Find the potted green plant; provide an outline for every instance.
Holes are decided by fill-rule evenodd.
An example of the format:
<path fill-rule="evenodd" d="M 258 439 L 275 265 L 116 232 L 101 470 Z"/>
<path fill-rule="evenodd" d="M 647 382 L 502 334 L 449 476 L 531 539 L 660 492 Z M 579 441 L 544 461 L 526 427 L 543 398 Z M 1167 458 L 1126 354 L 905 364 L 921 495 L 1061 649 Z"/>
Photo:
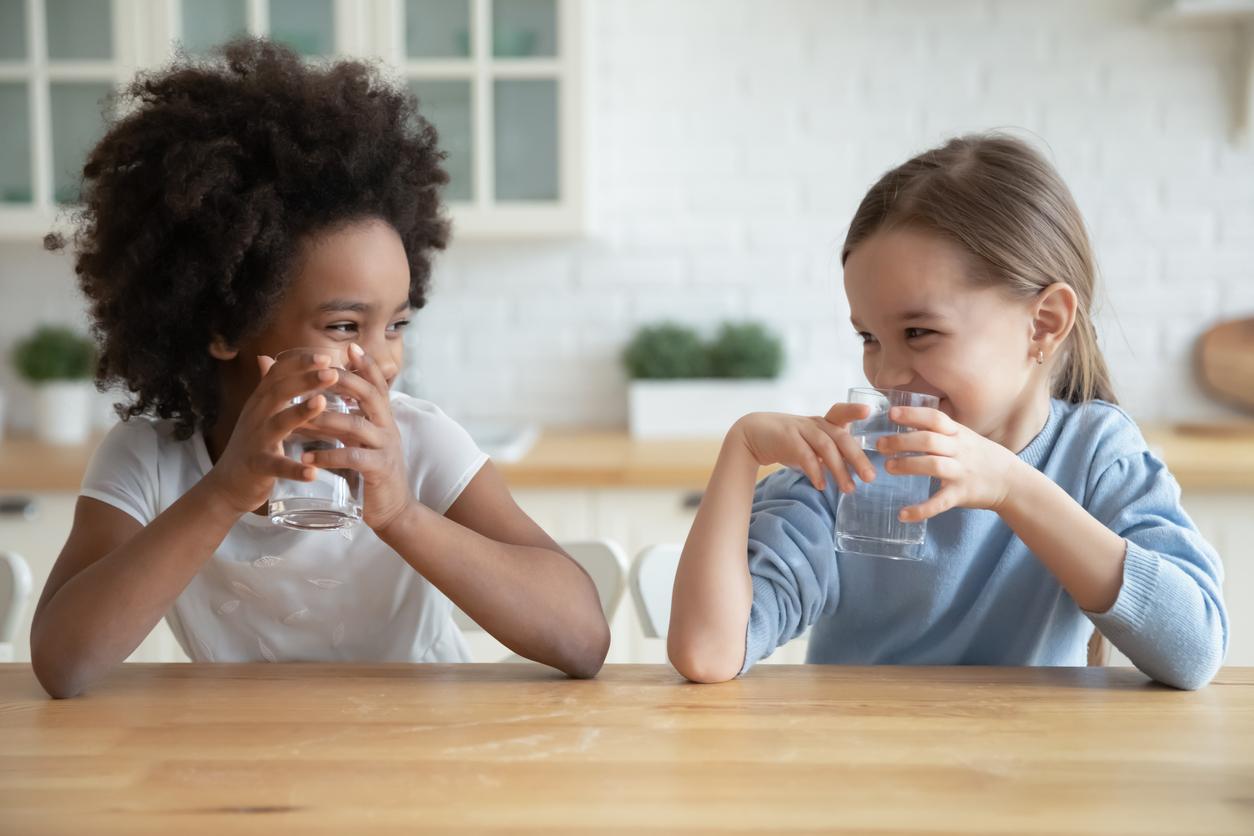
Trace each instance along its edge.
<path fill-rule="evenodd" d="M 641 327 L 628 344 L 622 356 L 629 376 L 629 423 L 632 436 L 648 438 L 720 437 L 737 418 L 749 412 L 765 410 L 790 411 L 795 407 L 778 380 L 785 359 L 781 340 L 759 323 L 724 323 L 712 340 L 704 340 L 695 329 L 670 322 Z"/>
<path fill-rule="evenodd" d="M 65 327 L 45 325 L 15 345 L 13 355 L 14 366 L 19 375 L 32 386 L 36 437 L 47 442 L 57 444 L 73 444 L 85 442 L 90 432 L 93 389 L 91 382 L 95 360 L 94 345 L 89 339 Z"/>

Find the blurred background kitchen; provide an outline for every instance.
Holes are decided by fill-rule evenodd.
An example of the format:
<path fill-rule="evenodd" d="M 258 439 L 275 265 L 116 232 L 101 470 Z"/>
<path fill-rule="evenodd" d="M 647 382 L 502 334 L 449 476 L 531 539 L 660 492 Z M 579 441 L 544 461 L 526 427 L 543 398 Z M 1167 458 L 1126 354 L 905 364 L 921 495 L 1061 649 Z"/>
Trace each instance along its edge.
<path fill-rule="evenodd" d="M 1254 357 L 1254 16 L 1254 3 L 1243 0 L 772 0 L 0 0 L 0 483 L 0 546 L 25 556 L 33 591 L 8 628 L 12 657 L 25 660 L 31 607 L 69 527 L 78 478 L 116 398 L 83 384 L 85 315 L 68 256 L 45 253 L 40 238 L 72 212 L 83 154 L 102 130 L 102 103 L 115 84 L 168 59 L 177 41 L 199 53 L 237 33 L 268 34 L 316 60 L 335 55 L 375 56 L 414 90 L 448 153 L 453 241 L 436 263 L 431 300 L 410 331 L 404 389 L 442 405 L 500 461 L 522 506 L 563 542 L 607 538 L 615 548 L 588 551 L 616 631 L 610 661 L 659 661 L 673 550 L 645 547 L 682 542 L 723 431 L 735 415 L 758 407 L 820 412 L 862 380 L 859 347 L 840 288 L 839 246 L 857 201 L 884 170 L 954 134 L 1002 127 L 1043 147 L 1074 191 L 1094 239 L 1107 301 L 1096 318 L 1119 395 L 1183 485 L 1186 508 L 1225 558 L 1233 641 L 1228 663 L 1254 665 Z M 133 659 L 181 658 L 171 636 L 160 626 Z M 480 658 L 500 658 L 499 646 L 476 635 Z M 776 660 L 799 661 L 801 640 L 777 653 Z"/>

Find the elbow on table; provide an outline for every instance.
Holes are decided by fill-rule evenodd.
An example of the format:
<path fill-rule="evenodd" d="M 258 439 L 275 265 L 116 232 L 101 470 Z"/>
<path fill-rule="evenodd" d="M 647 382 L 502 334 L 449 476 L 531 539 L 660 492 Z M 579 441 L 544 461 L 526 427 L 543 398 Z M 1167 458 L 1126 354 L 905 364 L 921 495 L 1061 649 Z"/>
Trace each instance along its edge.
<path fill-rule="evenodd" d="M 563 661 L 558 667 L 564 673 L 574 679 L 592 679 L 597 675 L 603 666 L 609 650 L 611 634 L 607 623 L 602 616 L 599 624 L 593 625 L 584 635 L 584 639 L 568 650 Z"/>
<path fill-rule="evenodd" d="M 743 654 L 740 659 L 733 658 L 735 654 L 724 652 L 718 652 L 699 643 L 681 638 L 672 633 L 668 638 L 667 649 L 670 662 L 677 672 L 693 683 L 710 684 L 729 681 L 738 675 L 743 664 Z"/>
<path fill-rule="evenodd" d="M 1209 684 L 1219 669 L 1219 665 L 1203 667 L 1199 666 L 1162 672 L 1151 677 L 1157 682 L 1179 690 L 1192 691 L 1199 690 Z"/>
<path fill-rule="evenodd" d="M 53 654 L 38 647 L 32 641 L 31 664 L 35 677 L 48 695 L 55 699 L 65 699 L 75 697 L 82 693 L 87 684 L 87 676 L 81 665 L 58 658 Z"/>

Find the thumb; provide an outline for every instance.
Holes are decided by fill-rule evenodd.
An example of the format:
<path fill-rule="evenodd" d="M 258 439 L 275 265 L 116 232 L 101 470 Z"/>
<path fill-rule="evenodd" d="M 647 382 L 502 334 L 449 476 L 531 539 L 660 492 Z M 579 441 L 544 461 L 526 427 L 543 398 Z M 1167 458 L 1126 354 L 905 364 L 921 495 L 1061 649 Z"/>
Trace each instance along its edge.
<path fill-rule="evenodd" d="M 275 363 L 275 359 L 267 355 L 258 355 L 257 359 L 261 375 L 264 377 Z"/>
<path fill-rule="evenodd" d="M 872 408 L 868 404 L 838 403 L 830 408 L 824 417 L 827 422 L 843 427 L 849 423 L 869 417 Z"/>

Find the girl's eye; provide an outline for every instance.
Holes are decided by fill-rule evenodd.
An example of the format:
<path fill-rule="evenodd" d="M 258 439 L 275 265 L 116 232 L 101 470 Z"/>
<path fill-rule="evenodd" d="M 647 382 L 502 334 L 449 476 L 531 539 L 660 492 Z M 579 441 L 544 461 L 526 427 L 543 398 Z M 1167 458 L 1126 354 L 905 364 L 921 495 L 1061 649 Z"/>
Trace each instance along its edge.
<path fill-rule="evenodd" d="M 410 320 L 401 320 L 392 324 L 391 328 L 395 331 L 399 332 L 405 330 L 410 324 Z"/>
<path fill-rule="evenodd" d="M 356 323 L 350 322 L 342 322 L 340 323 L 334 323 L 327 326 L 328 330 L 336 331 L 342 333 L 348 333 L 356 331 L 357 327 Z"/>
<path fill-rule="evenodd" d="M 873 343 L 875 339 L 872 335 L 866 332 L 857 332 L 857 335 L 861 340 L 864 345 L 867 345 Z"/>
<path fill-rule="evenodd" d="M 907 339 L 913 339 L 935 333 L 929 329 L 919 328 L 907 328 L 905 334 Z"/>

